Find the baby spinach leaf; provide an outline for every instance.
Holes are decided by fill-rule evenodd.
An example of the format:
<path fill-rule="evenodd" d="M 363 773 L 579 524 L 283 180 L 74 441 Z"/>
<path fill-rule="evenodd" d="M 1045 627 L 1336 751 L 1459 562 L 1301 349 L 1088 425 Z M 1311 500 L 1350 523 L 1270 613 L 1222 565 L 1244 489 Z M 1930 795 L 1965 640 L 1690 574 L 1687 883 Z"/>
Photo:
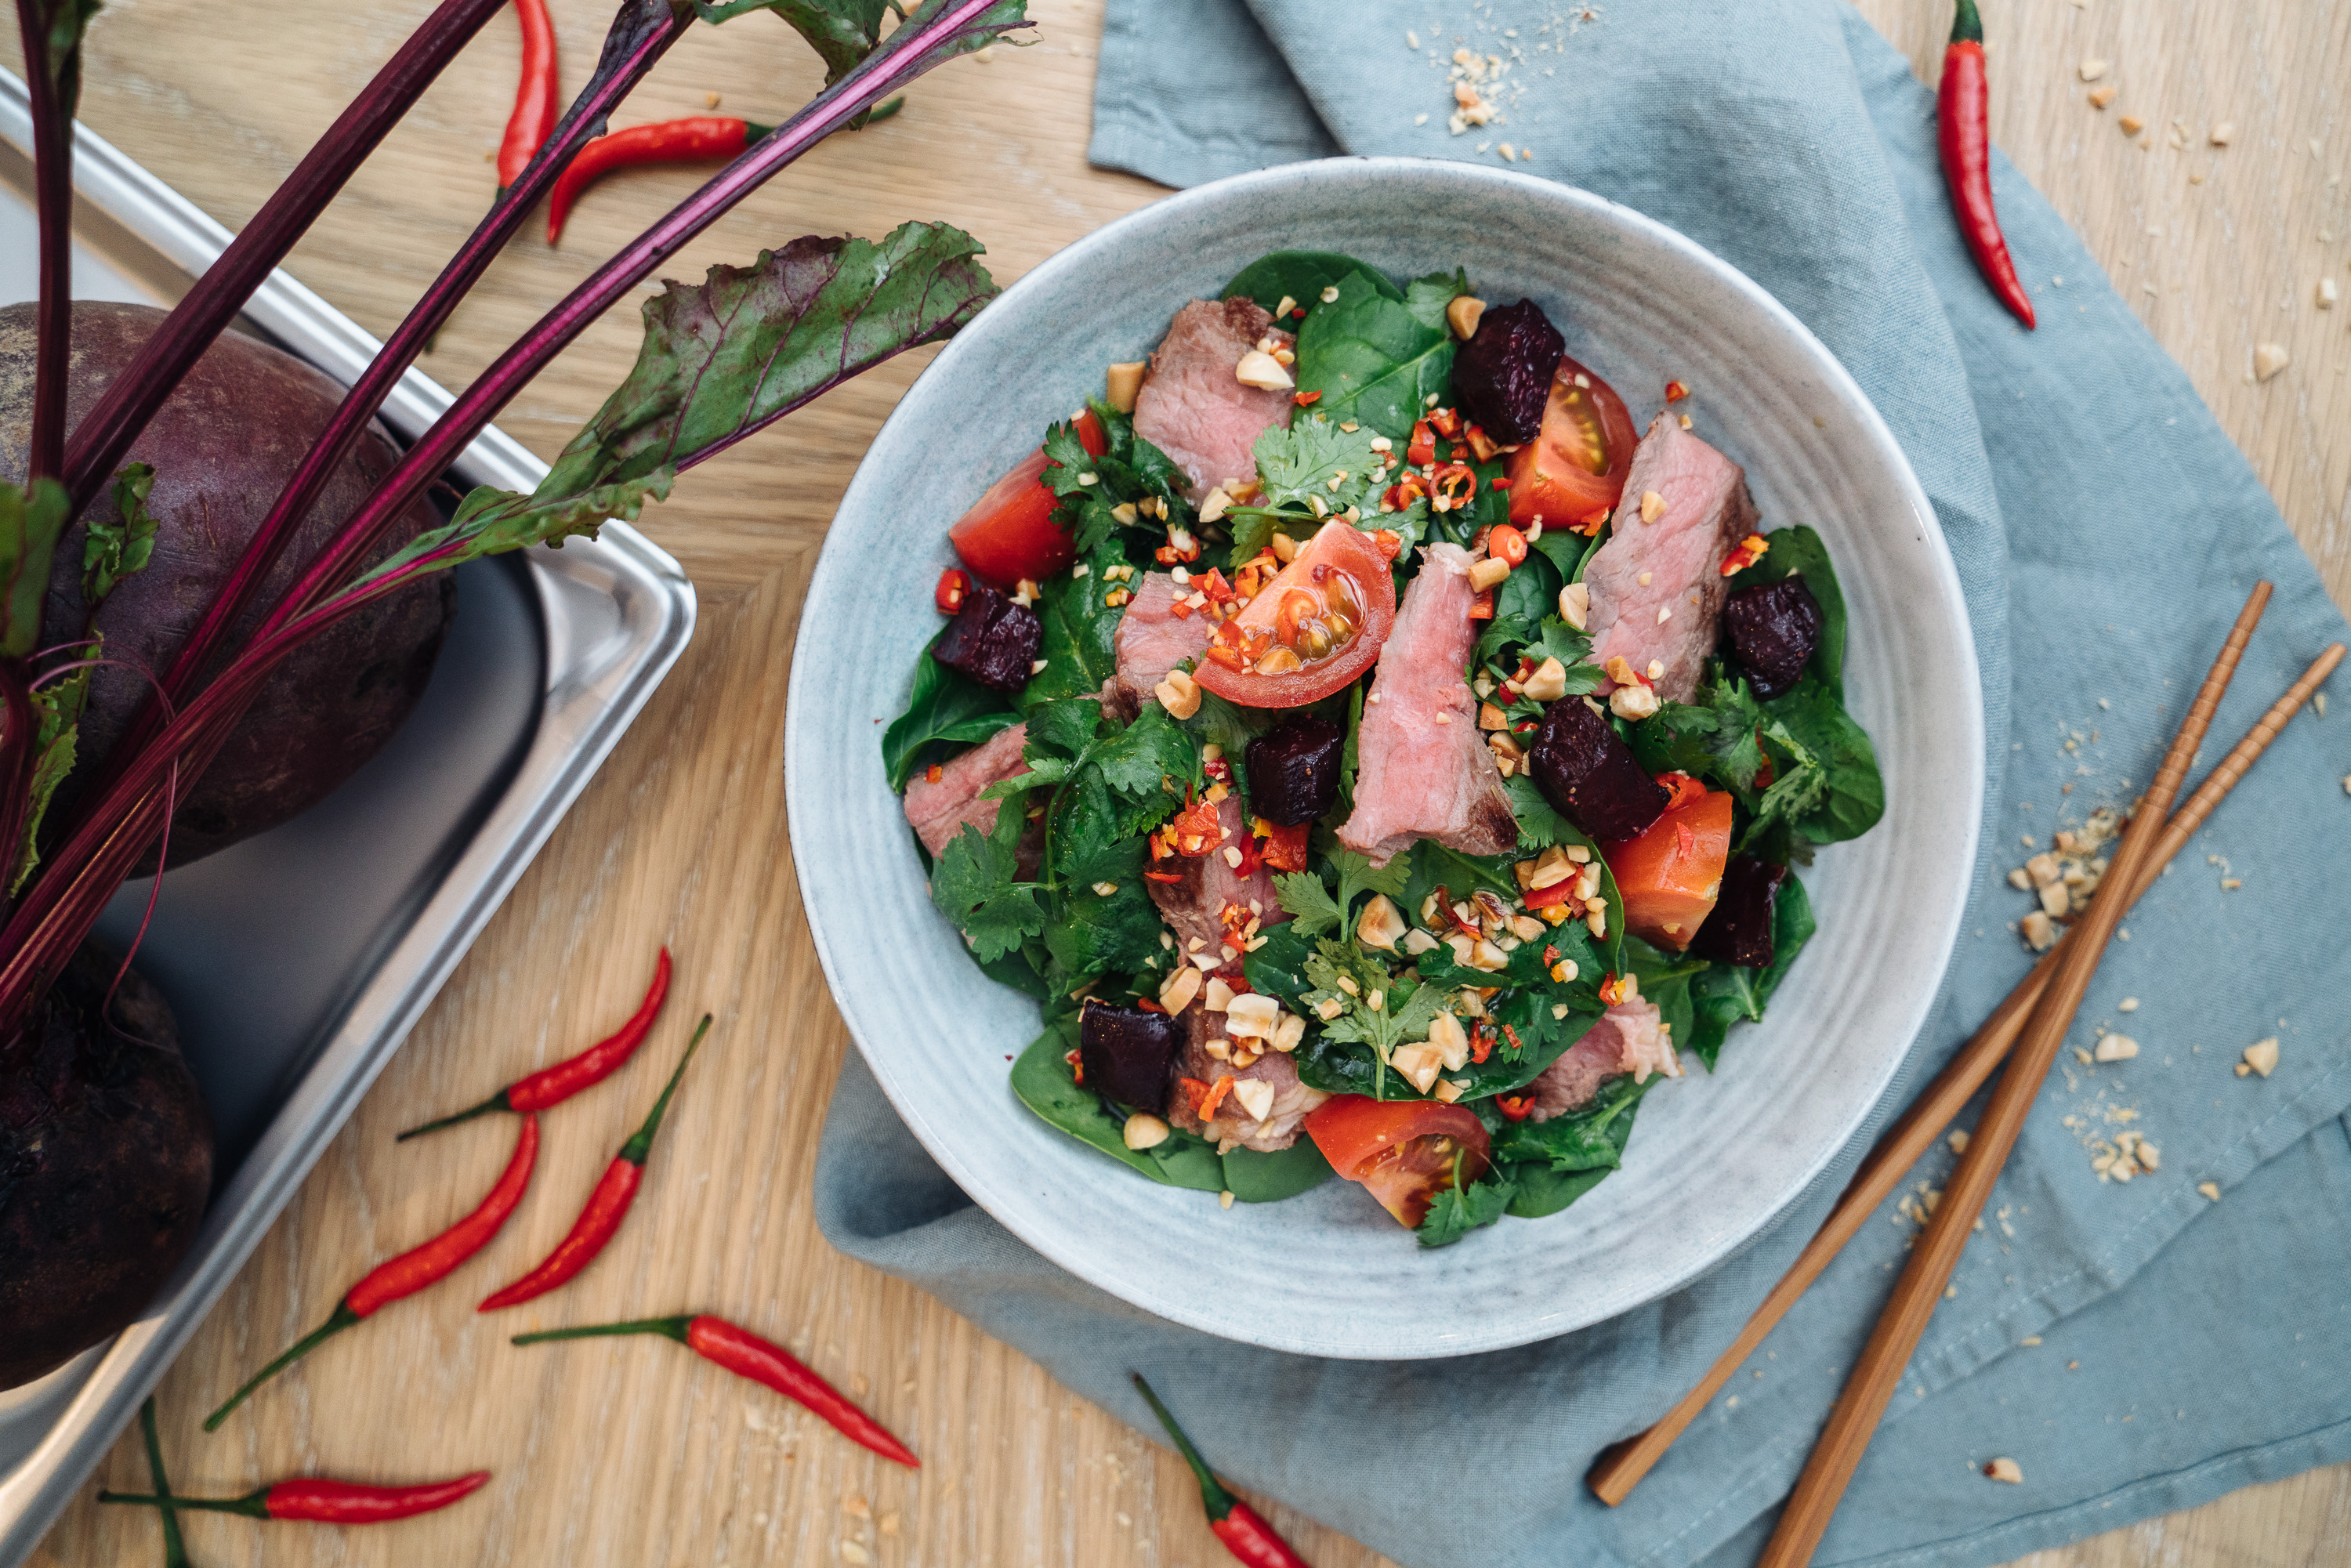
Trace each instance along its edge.
<path fill-rule="evenodd" d="M 1311 932 L 1300 929 L 1301 923 L 1295 920 L 1265 927 L 1261 933 L 1261 945 L 1250 951 L 1244 959 L 1244 972 L 1253 990 L 1280 998 L 1293 1010 L 1299 1010 L 1298 1000 L 1311 986 L 1305 974 L 1305 959 L 1313 953 Z"/>
<path fill-rule="evenodd" d="M 1107 594 L 1123 586 L 1104 578 L 1104 569 L 1123 559 L 1114 545 L 1105 544 L 1086 558 L 1090 570 L 1084 577 L 1065 575 L 1043 585 L 1041 597 L 1036 607 L 1044 629 L 1039 654 L 1048 666 L 1030 680 L 1019 701 L 1024 710 L 1053 700 L 1094 696 L 1116 670 L 1115 633 L 1124 608 L 1105 602 Z"/>
<path fill-rule="evenodd" d="M 1543 1162 L 1518 1162 L 1500 1167 L 1513 1182 L 1517 1189 L 1508 1211 L 1513 1218 L 1540 1218 L 1561 1211 L 1612 1174 L 1610 1166 L 1561 1174 Z"/>
<path fill-rule="evenodd" d="M 1249 298 L 1270 313 L 1276 310 L 1285 297 L 1311 312 L 1320 307 L 1322 291 L 1354 275 L 1374 294 L 1401 303 L 1403 292 L 1380 271 L 1351 257 L 1333 253 L 1307 251 L 1277 251 L 1252 262 L 1226 285 L 1219 298 Z M 1287 329 L 1297 325 L 1290 319 L 1279 323 Z"/>
<path fill-rule="evenodd" d="M 1519 893 L 1510 857 L 1470 857 L 1431 840 L 1416 841 L 1408 855 L 1409 871 L 1405 887 L 1397 902 L 1416 920 L 1421 905 L 1438 885 L 1446 888 L 1451 900 L 1459 901 L 1481 887 L 1496 892 L 1506 900 L 1515 899 Z"/>
<path fill-rule="evenodd" d="M 1806 810 L 1786 813 L 1797 834 L 1814 844 L 1840 841 L 1859 836 L 1881 820 L 1885 807 L 1884 783 L 1868 735 L 1844 711 L 1834 690 L 1809 670 L 1792 692 L 1767 706 L 1792 742 L 1804 747 L 1820 770 L 1821 785 Z"/>
<path fill-rule="evenodd" d="M 1456 347 L 1441 319 L 1432 327 L 1405 303 L 1386 297 L 1356 274 L 1338 282 L 1338 298 L 1311 311 L 1300 331 L 1295 373 L 1300 392 L 1321 393 L 1317 408 L 1334 423 L 1353 420 L 1395 440 L 1406 440 L 1428 397 L 1446 395 Z"/>
<path fill-rule="evenodd" d="M 1454 298 L 1471 292 L 1465 270 L 1458 268 L 1452 273 L 1436 273 L 1410 281 L 1404 289 L 1404 302 L 1407 310 L 1426 326 L 1439 329 L 1447 328 L 1446 310 Z"/>
<path fill-rule="evenodd" d="M 1002 695 L 935 662 L 928 646 L 918 658 L 906 709 L 883 732 L 882 751 L 891 789 L 903 792 L 911 777 L 935 746 L 976 744 L 1020 721 Z"/>
<path fill-rule="evenodd" d="M 1125 1147 L 1122 1123 L 1104 1109 L 1101 1098 L 1078 1085 L 1065 1057 L 1076 1043 L 1077 1020 L 1073 1014 L 1033 1040 L 1015 1063 L 1009 1080 L 1015 1095 L 1041 1119 L 1154 1180 L 1173 1186 L 1213 1193 L 1225 1189 L 1225 1166 L 1208 1142 L 1177 1129 L 1153 1149 L 1135 1151 Z"/>
<path fill-rule="evenodd" d="M 1590 1102 L 1581 1107 L 1542 1122 L 1529 1120 L 1509 1124 L 1495 1139 L 1493 1154 L 1498 1160 L 1541 1161 L 1556 1172 L 1616 1168 L 1628 1138 L 1634 1108 L 1660 1076 L 1652 1074 L 1646 1083 L 1636 1083 L 1628 1072 L 1604 1081 Z"/>
<path fill-rule="evenodd" d="M 1301 1134 L 1288 1150 L 1270 1153 L 1238 1147 L 1223 1156 L 1225 1187 L 1240 1202 L 1263 1203 L 1283 1200 L 1319 1186 L 1334 1173 L 1312 1139 Z"/>

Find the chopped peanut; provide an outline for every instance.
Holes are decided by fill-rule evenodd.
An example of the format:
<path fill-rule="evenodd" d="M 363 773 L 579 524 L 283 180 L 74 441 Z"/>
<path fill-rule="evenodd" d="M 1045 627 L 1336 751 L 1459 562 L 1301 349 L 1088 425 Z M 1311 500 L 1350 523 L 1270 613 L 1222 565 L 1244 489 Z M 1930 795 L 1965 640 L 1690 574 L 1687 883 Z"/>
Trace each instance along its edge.
<path fill-rule="evenodd" d="M 1236 379 L 1242 384 L 1261 390 L 1290 390 L 1296 384 L 1288 371 L 1270 354 L 1261 350 L 1253 350 L 1242 356 L 1235 370 Z"/>
<path fill-rule="evenodd" d="M 1561 618 L 1572 628 L 1579 632 L 1588 630 L 1589 606 L 1589 587 L 1584 582 L 1565 585 L 1559 594 L 1558 606 Z"/>
<path fill-rule="evenodd" d="M 1455 297 L 1446 308 L 1446 318 L 1457 338 L 1466 340 L 1473 337 L 1477 330 L 1486 307 L 1485 301 L 1468 295 Z"/>
<path fill-rule="evenodd" d="M 1482 592 L 1496 587 L 1508 578 L 1511 569 L 1508 561 L 1490 557 L 1473 563 L 1467 575 L 1473 591 Z"/>
<path fill-rule="evenodd" d="M 1138 1152 L 1154 1147 L 1165 1141 L 1172 1133 L 1168 1124 L 1159 1117 L 1147 1113 L 1138 1112 L 1129 1116 L 1123 1128 L 1123 1141 L 1128 1149 Z"/>
<path fill-rule="evenodd" d="M 1201 689 L 1191 674 L 1179 670 L 1172 670 L 1154 689 L 1154 695 L 1171 717 L 1181 720 L 1195 716 L 1201 705 Z"/>

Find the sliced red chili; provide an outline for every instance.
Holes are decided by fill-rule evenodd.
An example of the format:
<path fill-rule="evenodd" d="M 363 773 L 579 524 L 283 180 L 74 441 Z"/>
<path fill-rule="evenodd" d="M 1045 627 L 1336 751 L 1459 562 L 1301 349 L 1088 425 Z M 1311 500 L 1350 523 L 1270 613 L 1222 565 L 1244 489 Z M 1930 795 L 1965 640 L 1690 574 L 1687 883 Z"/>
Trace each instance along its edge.
<path fill-rule="evenodd" d="M 942 613 L 951 615 L 958 613 L 970 591 L 970 580 L 968 574 L 959 568 L 949 568 L 943 571 L 935 590 L 935 605 Z"/>

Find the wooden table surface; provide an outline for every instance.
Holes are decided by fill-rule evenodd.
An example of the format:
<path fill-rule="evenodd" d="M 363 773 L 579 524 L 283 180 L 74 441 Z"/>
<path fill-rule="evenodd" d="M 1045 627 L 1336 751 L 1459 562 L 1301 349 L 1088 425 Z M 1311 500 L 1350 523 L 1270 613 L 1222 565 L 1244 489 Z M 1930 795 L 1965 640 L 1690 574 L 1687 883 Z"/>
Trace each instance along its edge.
<path fill-rule="evenodd" d="M 943 1568 L 1200 1568 L 1222 1560 L 1181 1465 L 915 1290 L 836 1256 L 815 1231 L 808 1195 L 822 1113 L 846 1040 L 805 936 L 784 823 L 780 747 L 788 664 L 803 591 L 834 505 L 878 424 L 925 360 L 911 355 L 692 475 L 645 526 L 690 570 L 703 598 L 696 640 L 160 1389 L 177 1487 L 222 1494 L 301 1470 L 405 1479 L 492 1468 L 488 1490 L 449 1515 L 370 1533 L 192 1518 L 188 1536 L 199 1563 L 919 1563 Z M 2351 593 L 2351 304 L 2314 308 L 2321 277 L 2351 280 L 2344 86 L 2351 81 L 2351 5 L 2339 1 L 1987 0 L 1995 136 L 2078 230 L 2255 465 L 2339 597 Z M 1000 281 L 1161 192 L 1084 163 L 1101 0 L 1032 0 L 1041 41 L 927 78 L 895 122 L 822 147 L 703 236 L 673 276 L 808 232 L 878 234 L 909 216 L 949 220 L 983 237 Z M 246 1372 L 317 1321 L 364 1268 L 455 1218 L 507 1156 L 506 1123 L 395 1148 L 392 1132 L 574 1049 L 631 1009 L 661 942 L 679 954 L 679 985 L 654 1059 L 707 1007 L 721 1022 L 673 1113 L 633 1225 L 559 1305 L 485 1322 L 471 1302 L 549 1248 L 650 1092 L 645 1065 L 553 1122 L 534 1202 L 455 1287 L 402 1305 L 317 1354 L 210 1440 L 196 1422 Z M 222 221 L 239 225 L 428 7 L 423 0 L 358 7 L 116 0 L 92 27 L 84 115 L 92 126 Z M 502 17 L 457 61 L 292 256 L 292 273 L 379 335 L 390 328 L 487 202 L 517 47 Z M 673 1311 L 690 1302 L 725 1310 L 792 1345 L 913 1442 L 926 1462 L 918 1478 L 869 1458 L 803 1415 L 657 1341 L 512 1351 L 517 1328 Z M 2351 1467 L 2316 1472 L 2043 1555 L 2045 1565 L 2351 1563 Z M 661 171 L 614 180 L 582 206 L 562 250 L 524 236 L 444 329 L 424 369 L 455 386 L 697 173 Z M 724 110 L 773 120 L 815 89 L 815 63 L 782 26 L 754 16 L 684 42 L 615 122 Z M 517 400 L 503 427 L 550 457 L 633 358 L 634 312 L 614 312 Z M 78 1502 L 35 1559 L 73 1568 L 147 1560 L 158 1550 L 151 1517 Z M 1865 0 L 1864 10 L 1931 77 L 1947 6 Z M 567 92 L 580 83 L 608 0 L 555 0 Z M 1324 1568 L 1384 1561 L 1337 1533 L 1276 1508 L 1280 1525 Z M 2078 64 L 2103 57 L 2122 96 L 2103 114 L 2087 104 Z M 107 1458 L 104 1482 L 145 1490 L 135 1436 Z M 2257 341 L 2284 345 L 2292 365 L 2259 385 L 2250 369 Z M 2125 112 L 2151 127 L 2141 147 L 2116 128 Z"/>

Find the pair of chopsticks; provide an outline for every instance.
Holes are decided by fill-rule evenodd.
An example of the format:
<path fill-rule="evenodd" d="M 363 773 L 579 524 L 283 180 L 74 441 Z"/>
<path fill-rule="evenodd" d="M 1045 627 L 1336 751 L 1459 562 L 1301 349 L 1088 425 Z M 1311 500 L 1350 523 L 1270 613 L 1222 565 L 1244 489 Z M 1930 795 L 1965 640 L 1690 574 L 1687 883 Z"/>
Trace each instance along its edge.
<path fill-rule="evenodd" d="M 2106 944 L 2120 920 L 2346 655 L 2343 643 L 2331 644 L 2218 765 L 2183 808 L 2165 820 L 2273 589 L 2258 582 L 2201 686 L 2085 915 L 2044 956 L 1872 1151 L 1828 1219 L 1734 1341 L 1693 1389 L 1649 1429 L 1604 1451 L 1586 1478 L 1592 1491 L 1613 1507 L 1624 1500 L 1899 1184 L 2003 1061 L 2013 1055 L 1852 1375 L 1848 1379 L 1761 1561 L 1761 1568 L 1801 1568 L 1813 1552 L 1937 1305 L 2075 1014 Z"/>

